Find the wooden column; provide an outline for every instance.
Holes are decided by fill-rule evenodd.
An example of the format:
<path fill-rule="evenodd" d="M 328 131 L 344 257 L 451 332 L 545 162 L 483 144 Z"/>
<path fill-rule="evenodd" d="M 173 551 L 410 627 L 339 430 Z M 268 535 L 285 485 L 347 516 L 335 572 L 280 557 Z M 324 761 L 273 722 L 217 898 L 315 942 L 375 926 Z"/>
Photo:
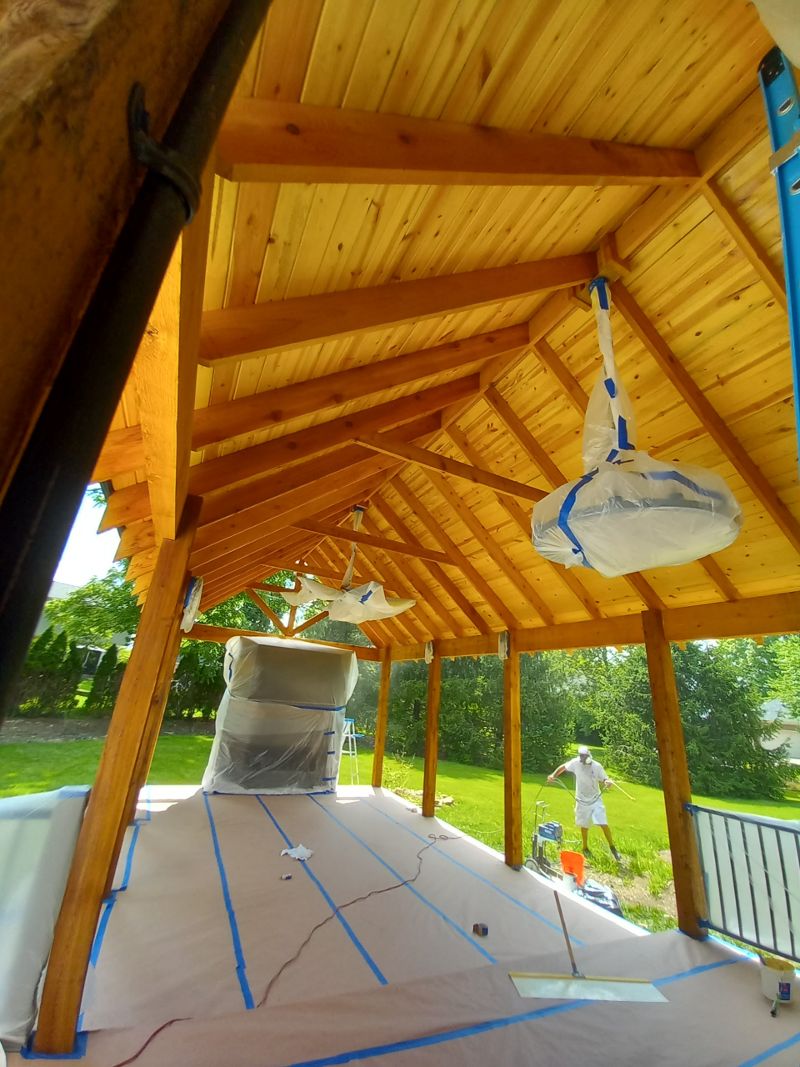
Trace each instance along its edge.
<path fill-rule="evenodd" d="M 658 748 L 674 878 L 679 926 L 684 933 L 700 940 L 706 936 L 698 921 L 705 914 L 705 898 L 697 848 L 691 817 L 683 806 L 691 801 L 691 790 L 677 688 L 669 641 L 665 634 L 663 618 L 661 612 L 645 612 L 642 616 Z"/>
<path fill-rule="evenodd" d="M 505 835 L 505 863 L 518 870 L 523 864 L 522 841 L 521 772 L 522 768 L 521 737 L 521 691 L 520 658 L 517 635 L 514 631 L 508 633 L 508 657 L 504 663 L 503 723 L 504 745 L 504 813 Z"/>
<path fill-rule="evenodd" d="M 441 692 L 441 679 L 442 663 L 438 643 L 434 643 L 434 652 L 433 659 L 428 668 L 426 732 L 425 739 L 422 814 L 429 817 L 434 815 L 438 753 L 439 711 Z"/>
<path fill-rule="evenodd" d="M 158 550 L 156 566 L 133 649 L 123 679 L 99 767 L 78 841 L 57 924 L 42 996 L 36 1040 L 37 1052 L 66 1053 L 72 1050 L 87 967 L 102 900 L 125 807 L 142 746 L 167 644 L 182 606 L 188 562 L 199 510 L 199 500 L 189 499 L 176 541 L 164 540 Z"/>
<path fill-rule="evenodd" d="M 378 788 L 382 787 L 384 753 L 387 733 L 392 660 L 390 647 L 386 647 L 381 650 L 381 669 L 375 732 L 372 774 L 372 786 Z"/>
<path fill-rule="evenodd" d="M 128 826 L 134 819 L 139 794 L 147 779 L 161 728 L 181 638 L 180 621 L 176 615 L 169 639 L 165 644 L 158 675 L 147 716 L 147 722 L 140 744 L 133 776 L 127 794 L 125 806 L 117 833 L 116 843 L 108 873 L 103 896 L 107 897 L 111 891 L 116 870 Z"/>

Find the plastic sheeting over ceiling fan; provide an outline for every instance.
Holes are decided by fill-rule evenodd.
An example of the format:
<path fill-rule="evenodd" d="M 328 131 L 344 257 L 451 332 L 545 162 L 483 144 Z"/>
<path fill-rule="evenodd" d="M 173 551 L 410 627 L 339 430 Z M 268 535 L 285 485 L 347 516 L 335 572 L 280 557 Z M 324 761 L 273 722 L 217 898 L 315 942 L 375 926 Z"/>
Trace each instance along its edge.
<path fill-rule="evenodd" d="M 287 591 L 281 594 L 290 606 L 297 607 L 317 601 L 325 602 L 330 620 L 357 624 L 362 622 L 377 621 L 395 616 L 413 607 L 417 601 L 412 599 L 387 597 L 381 583 L 373 581 L 351 588 L 352 577 L 354 573 L 357 545 L 352 541 L 350 558 L 340 590 L 298 574 L 300 589 L 295 592 Z M 365 508 L 357 505 L 353 510 L 353 530 L 358 533 Z"/>

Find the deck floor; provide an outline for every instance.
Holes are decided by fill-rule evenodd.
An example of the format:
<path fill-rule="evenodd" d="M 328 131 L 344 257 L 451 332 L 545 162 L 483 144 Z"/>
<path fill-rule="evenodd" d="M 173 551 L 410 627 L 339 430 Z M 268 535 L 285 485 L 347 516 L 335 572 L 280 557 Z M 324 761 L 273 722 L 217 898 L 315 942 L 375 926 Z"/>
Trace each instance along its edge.
<path fill-rule="evenodd" d="M 80 1025 L 89 1035 L 83 1063 L 110 1067 L 134 1053 L 158 1027 L 173 1020 L 134 1062 L 142 1065 L 227 1064 L 264 1067 L 358 1062 L 561 1065 L 599 1056 L 610 1064 L 777 1065 L 800 1063 L 800 1013 L 793 1004 L 771 1019 L 756 965 L 712 942 L 699 944 L 677 933 L 648 935 L 569 895 L 561 897 L 579 965 L 585 973 L 656 980 L 668 1004 L 608 1004 L 520 999 L 507 977 L 510 970 L 566 972 L 569 968 L 551 887 L 534 874 L 508 870 L 496 853 L 438 820 L 425 819 L 390 793 L 346 786 L 337 795 L 272 797 L 181 795 L 181 790 L 149 789 L 143 796 L 137 820 L 121 857 L 115 892 L 101 914 Z M 314 851 L 307 864 L 280 855 L 282 849 L 302 843 Z M 331 918 L 332 907 L 374 893 Z M 488 924 L 487 938 L 472 935 L 475 921 Z M 416 874 L 413 884 L 379 892 Z M 765 1059 L 755 1058 L 788 1041 Z"/>

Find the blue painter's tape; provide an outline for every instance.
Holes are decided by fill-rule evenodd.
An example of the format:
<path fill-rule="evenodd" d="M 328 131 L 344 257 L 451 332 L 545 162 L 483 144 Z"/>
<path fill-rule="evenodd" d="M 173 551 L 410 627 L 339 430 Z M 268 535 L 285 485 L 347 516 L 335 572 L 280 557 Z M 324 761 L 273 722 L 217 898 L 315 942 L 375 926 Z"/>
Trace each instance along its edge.
<path fill-rule="evenodd" d="M 135 824 L 133 830 L 130 845 L 128 852 L 124 869 L 122 881 L 117 891 L 123 891 L 127 889 L 130 879 L 134 854 L 140 831 L 140 824 Z"/>
<path fill-rule="evenodd" d="M 464 871 L 525 912 L 543 923 L 553 930 L 561 934 L 561 927 L 496 885 L 490 880 L 455 858 L 446 851 L 437 847 L 436 853 L 453 865 Z M 427 843 L 427 839 L 391 816 L 380 808 L 367 802 L 368 806 L 415 838 L 422 843 Z M 571 934 L 571 940 L 581 947 L 585 942 Z"/>
<path fill-rule="evenodd" d="M 290 705 L 290 707 L 295 707 L 304 710 L 314 710 L 338 712 L 346 710 L 346 706 L 318 705 L 294 704 Z"/>
<path fill-rule="evenodd" d="M 324 731 L 323 736 L 332 736 L 334 735 L 336 731 L 334 730 L 327 730 L 329 731 Z"/>
<path fill-rule="evenodd" d="M 724 967 L 733 965 L 743 962 L 737 959 L 726 959 L 707 964 L 698 965 L 692 968 L 661 979 L 652 980 L 652 984 L 659 988 L 694 976 Z"/>
<path fill-rule="evenodd" d="M 336 750 L 328 750 L 326 754 L 330 756 L 331 755 L 336 755 Z"/>
<path fill-rule="evenodd" d="M 80 1032 L 76 1034 L 73 1050 L 69 1053 L 43 1053 L 35 1051 L 32 1046 L 35 1038 L 35 1031 L 25 1046 L 20 1049 L 20 1056 L 27 1060 L 77 1060 L 83 1058 L 87 1051 L 88 1032 Z"/>
<path fill-rule="evenodd" d="M 798 1033 L 778 1044 L 772 1046 L 754 1057 L 742 1062 L 738 1067 L 756 1067 L 756 1065 L 763 1063 L 774 1056 L 800 1043 L 800 1031 Z"/>
<path fill-rule="evenodd" d="M 620 414 L 617 425 L 618 447 L 621 450 L 634 450 L 635 446 L 629 439 L 628 435 L 627 420 Z"/>
<path fill-rule="evenodd" d="M 705 489 L 695 482 L 677 471 L 654 471 L 642 473 L 646 479 L 658 481 L 674 481 L 680 484 L 694 492 L 700 496 L 722 501 L 725 499 L 723 495 L 708 489 Z"/>
<path fill-rule="evenodd" d="M 405 885 L 407 889 L 436 914 L 464 940 L 472 949 L 476 951 L 491 963 L 496 963 L 497 959 L 475 941 L 441 909 L 417 890 L 414 885 Z M 325 806 L 319 803 L 312 795 L 308 797 L 331 819 L 356 841 L 400 882 L 405 880 L 402 875 L 369 846 L 364 840 L 347 826 Z"/>
<path fill-rule="evenodd" d="M 610 306 L 608 294 L 608 280 L 604 277 L 600 276 L 591 280 L 588 285 L 589 291 L 597 291 L 598 295 L 600 308 L 606 311 L 610 310 Z"/>
<path fill-rule="evenodd" d="M 569 517 L 575 504 L 578 492 L 597 475 L 599 469 L 595 468 L 583 476 L 570 490 L 566 496 L 559 511 L 558 520 L 558 525 L 573 545 L 573 552 L 580 555 L 585 566 L 591 568 L 590 564 L 579 541 L 569 525 Z"/>
<path fill-rule="evenodd" d="M 616 397 L 617 393 L 617 388 L 615 383 L 612 378 L 605 378 L 604 381 L 604 385 L 606 389 L 607 394 L 612 398 Z"/>
<path fill-rule="evenodd" d="M 91 787 L 87 785 L 79 786 L 64 786 L 59 788 L 57 792 L 60 798 L 67 799 L 85 797 L 90 793 Z"/>
<path fill-rule="evenodd" d="M 572 1000 L 518 1014 L 429 1035 L 340 1053 L 311 1060 L 297 1061 L 290 1067 L 332 1067 L 375 1057 L 452 1042 L 559 1014 L 580 1010 L 596 1002 L 581 1000 Z M 656 986 L 688 978 L 706 970 L 739 962 L 734 959 L 695 968 L 651 983 Z M 739 1066 L 746 1067 L 761 1061 L 755 1060 Z"/>
<path fill-rule="evenodd" d="M 236 972 L 246 1009 L 252 1010 L 255 1004 L 246 974 L 246 965 L 231 897 L 215 824 L 208 796 L 203 794 L 204 803 L 206 808 L 211 834 L 214 851 L 218 867 L 224 902 L 228 917 L 236 963 Z"/>
<path fill-rule="evenodd" d="M 342 913 L 336 910 L 337 906 L 319 878 L 312 869 L 310 859 L 301 864 L 303 871 L 308 875 L 332 910 L 336 913 L 336 917 L 351 940 L 381 985 L 387 985 L 388 981 L 374 960 L 353 930 L 349 923 Z M 269 808 L 259 795 L 256 799 L 263 809 L 289 848 L 294 848 L 293 843 Z"/>

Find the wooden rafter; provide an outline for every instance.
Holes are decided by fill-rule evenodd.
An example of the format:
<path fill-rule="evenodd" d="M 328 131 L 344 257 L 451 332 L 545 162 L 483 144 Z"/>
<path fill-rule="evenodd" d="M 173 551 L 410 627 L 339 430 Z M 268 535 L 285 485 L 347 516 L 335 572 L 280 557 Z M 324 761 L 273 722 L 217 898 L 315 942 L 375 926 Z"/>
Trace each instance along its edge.
<path fill-rule="evenodd" d="M 710 180 L 703 186 L 703 194 L 717 217 L 721 222 L 739 249 L 754 269 L 759 278 L 765 284 L 780 307 L 787 311 L 787 298 L 783 271 L 771 258 L 751 230 L 725 192 L 716 181 Z"/>
<path fill-rule="evenodd" d="M 416 557 L 442 563 L 447 563 L 447 554 L 426 547 L 389 539 L 350 529 L 345 526 L 332 526 L 309 519 L 302 520 L 296 524 L 298 528 L 318 535 L 323 538 L 332 538 L 339 541 L 374 547 L 385 553 L 395 555 Z"/>
<path fill-rule="evenodd" d="M 800 551 L 800 525 L 756 464 L 705 395 L 699 388 L 623 284 L 617 283 L 614 288 L 614 303 L 620 310 L 634 333 L 654 358 L 664 374 L 771 517 L 796 551 Z"/>
<path fill-rule="evenodd" d="M 544 490 L 500 476 L 491 471 L 474 465 L 468 464 L 426 449 L 400 441 L 390 434 L 365 435 L 360 433 L 356 439 L 359 444 L 376 451 L 405 460 L 411 463 L 467 481 L 471 483 L 486 486 L 501 494 L 533 501 L 540 501 L 548 493 Z"/>
<path fill-rule="evenodd" d="M 312 412 L 318 413 L 379 394 L 389 388 L 427 379 L 444 372 L 458 368 L 463 371 L 517 351 L 527 343 L 528 331 L 524 323 L 341 371 L 197 409 L 193 416 L 191 446 L 194 451 L 227 439 L 300 418 Z M 142 468 L 144 457 L 140 426 L 133 426 L 109 431 L 92 479 L 99 482 Z"/>
<path fill-rule="evenodd" d="M 700 174 L 692 152 L 525 132 L 421 118 L 263 99 L 239 98 L 233 101 L 219 135 L 217 146 L 217 172 L 232 182 L 335 182 L 387 184 L 504 185 L 583 185 L 684 183 Z"/>
<path fill-rule="evenodd" d="M 450 577 L 443 568 L 436 564 L 427 564 L 427 568 L 435 582 L 446 592 L 468 620 L 480 632 L 488 632 L 491 627 L 475 606 Z M 373 501 L 373 507 L 395 533 L 407 540 L 417 544 L 421 543 L 385 498 L 378 494 Z"/>
<path fill-rule="evenodd" d="M 567 288 L 590 280 L 596 274 L 597 262 L 594 253 L 576 255 L 359 289 L 347 290 L 204 313 L 200 350 L 200 361 L 212 365 L 222 360 L 300 347 L 333 338 L 415 321 L 464 309 L 503 301 L 543 291 Z"/>
<path fill-rule="evenodd" d="M 408 509 L 425 527 L 433 539 L 439 543 L 449 558 L 450 565 L 458 569 L 472 586 L 478 597 L 490 607 L 500 620 L 502 625 L 512 629 L 514 622 L 514 615 L 509 608 L 443 529 L 440 520 L 427 509 L 399 476 L 391 481 L 391 487 L 400 497 Z"/>
<path fill-rule="evenodd" d="M 574 572 L 540 556 L 534 550 L 531 539 L 531 514 L 521 507 L 517 501 L 498 495 L 497 500 L 499 505 L 517 526 L 530 553 L 540 562 L 547 564 L 551 572 L 561 584 L 565 585 L 569 592 L 578 600 L 590 618 L 601 618 L 602 614 Z M 480 462 L 480 457 L 476 449 L 470 444 L 467 436 L 456 425 L 451 425 L 446 432 L 455 445 L 473 462 Z M 488 390 L 485 398 L 489 399 Z"/>

